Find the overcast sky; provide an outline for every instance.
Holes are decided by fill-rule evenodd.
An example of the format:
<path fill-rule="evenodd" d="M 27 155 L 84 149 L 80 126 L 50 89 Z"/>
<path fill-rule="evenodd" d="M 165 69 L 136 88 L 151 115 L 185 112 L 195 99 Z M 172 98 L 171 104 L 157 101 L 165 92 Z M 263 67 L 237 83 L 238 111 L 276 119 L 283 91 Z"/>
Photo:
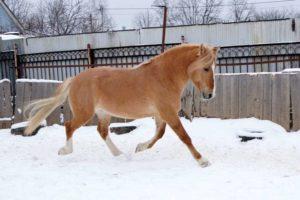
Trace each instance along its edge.
<path fill-rule="evenodd" d="M 134 17 L 137 13 L 145 11 L 146 10 L 109 10 L 109 15 L 114 18 L 115 25 L 115 29 L 122 29 L 122 27 L 131 28 L 133 28 L 133 21 Z M 151 8 L 151 6 L 153 2 L 153 0 L 106 0 L 108 8 Z M 278 8 L 283 9 L 289 9 L 300 10 L 300 0 L 293 0 L 295 1 L 266 4 L 263 4 L 255 5 L 256 8 L 259 9 Z M 248 2 L 260 2 L 275 1 L 277 0 L 248 0 Z M 225 15 L 228 7 L 222 7 L 222 15 Z M 227 3 L 231 0 L 223 0 L 223 3 Z M 30 0 L 35 3 L 38 1 L 43 1 L 41 0 Z M 181 0 L 176 0 L 179 1 Z"/>
<path fill-rule="evenodd" d="M 124 25 L 126 28 L 130 28 L 134 27 L 132 22 L 134 17 L 137 13 L 144 11 L 142 10 L 110 10 L 109 12 L 111 16 L 112 16 L 114 20 L 116 25 L 115 29 L 121 29 Z M 153 0 L 107 0 L 108 7 L 111 8 L 116 8 L 123 7 L 130 8 L 151 7 Z M 294 0 L 296 1 L 265 4 L 257 4 L 254 6 L 258 9 L 274 8 L 287 9 L 293 8 L 295 10 L 300 10 L 300 0 Z M 273 1 L 275 0 L 249 0 L 249 2 L 260 2 Z M 224 12 L 221 14 L 226 15 L 226 10 L 225 12 L 226 7 L 222 7 L 224 8 Z M 225 3 L 229 0 L 224 0 Z"/>

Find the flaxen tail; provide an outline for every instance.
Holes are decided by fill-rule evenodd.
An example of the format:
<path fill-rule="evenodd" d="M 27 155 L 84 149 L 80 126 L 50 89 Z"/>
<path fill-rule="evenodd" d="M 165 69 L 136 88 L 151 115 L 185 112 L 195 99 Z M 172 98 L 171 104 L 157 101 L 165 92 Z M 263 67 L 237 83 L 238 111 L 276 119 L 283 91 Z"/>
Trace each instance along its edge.
<path fill-rule="evenodd" d="M 55 95 L 52 97 L 44 99 L 38 100 L 28 105 L 25 109 L 24 113 L 27 113 L 27 111 L 30 111 L 28 117 L 29 115 L 29 121 L 28 126 L 27 126 L 25 131 L 25 135 L 30 135 L 40 124 L 47 117 L 55 110 L 55 108 L 65 102 L 68 96 L 70 87 L 72 80 L 72 78 L 68 78 L 70 79 L 65 80 L 56 91 Z"/>

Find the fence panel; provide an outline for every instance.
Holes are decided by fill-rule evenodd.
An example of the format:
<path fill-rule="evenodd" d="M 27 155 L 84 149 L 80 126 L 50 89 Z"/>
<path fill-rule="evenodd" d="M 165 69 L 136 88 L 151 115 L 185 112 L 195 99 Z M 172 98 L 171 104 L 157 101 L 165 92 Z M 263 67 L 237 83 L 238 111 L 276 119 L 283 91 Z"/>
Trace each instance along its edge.
<path fill-rule="evenodd" d="M 268 72 L 278 72 L 283 70 L 287 68 L 296 68 L 300 66 L 300 43 L 298 42 L 296 43 L 287 43 L 255 45 L 236 46 L 222 47 L 218 54 L 218 59 L 216 73 L 235 73 Z"/>
<path fill-rule="evenodd" d="M 300 130 L 300 91 L 300 73 L 296 74 L 292 74 L 290 77 L 291 95 L 291 110 L 292 116 L 291 116 L 293 121 L 292 128 L 294 131 Z"/>
<path fill-rule="evenodd" d="M 23 122 L 21 121 L 26 121 L 25 117 L 24 116 L 24 110 L 26 106 L 27 105 L 35 100 L 52 96 L 55 90 L 60 83 L 60 82 L 56 81 L 56 82 L 52 81 L 37 82 L 29 82 L 28 80 L 20 79 L 16 81 L 16 97 L 15 114 L 14 123 Z M 55 123 L 59 123 L 60 112 L 60 108 L 57 108 L 47 119 L 47 124 L 51 125 Z"/>
<path fill-rule="evenodd" d="M 12 110 L 12 106 L 10 89 L 11 85 L 9 80 L 7 79 L 4 79 L 0 80 L 0 129 L 3 128 L 9 128 L 11 123 L 11 119 L 13 115 Z"/>
<path fill-rule="evenodd" d="M 216 83 L 216 96 L 214 99 L 207 101 L 200 100 L 200 95 L 194 95 L 194 98 L 189 98 L 190 94 L 195 94 L 196 88 L 190 85 L 183 94 L 182 101 L 182 108 L 188 116 L 193 115 L 191 116 L 215 117 L 225 119 L 256 117 L 256 118 L 270 120 L 281 125 L 287 130 L 300 130 L 300 95 L 299 91 L 300 79 L 300 73 L 296 74 L 290 73 L 264 73 L 262 74 L 246 74 L 216 75 L 215 79 Z M 188 113 L 191 107 L 193 108 L 192 113 Z M 186 99 L 190 99 L 187 104 Z M 200 107 L 198 105 L 200 101 Z"/>

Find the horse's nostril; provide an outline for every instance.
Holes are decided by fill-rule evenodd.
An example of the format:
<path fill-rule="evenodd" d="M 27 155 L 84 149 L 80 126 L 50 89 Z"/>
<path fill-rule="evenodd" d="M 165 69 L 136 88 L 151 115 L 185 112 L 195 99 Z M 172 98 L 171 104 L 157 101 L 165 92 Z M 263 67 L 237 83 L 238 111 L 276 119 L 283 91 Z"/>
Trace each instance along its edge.
<path fill-rule="evenodd" d="M 208 98 L 212 98 L 212 94 L 208 94 Z"/>

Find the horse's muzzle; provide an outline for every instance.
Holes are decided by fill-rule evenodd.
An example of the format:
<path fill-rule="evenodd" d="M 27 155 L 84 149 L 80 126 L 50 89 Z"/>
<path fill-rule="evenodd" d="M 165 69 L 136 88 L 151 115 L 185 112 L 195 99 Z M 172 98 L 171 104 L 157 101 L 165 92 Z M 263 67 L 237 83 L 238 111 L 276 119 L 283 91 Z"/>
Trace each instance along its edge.
<path fill-rule="evenodd" d="M 201 98 L 205 100 L 209 100 L 209 99 L 213 98 L 213 94 L 211 93 L 201 92 Z"/>

